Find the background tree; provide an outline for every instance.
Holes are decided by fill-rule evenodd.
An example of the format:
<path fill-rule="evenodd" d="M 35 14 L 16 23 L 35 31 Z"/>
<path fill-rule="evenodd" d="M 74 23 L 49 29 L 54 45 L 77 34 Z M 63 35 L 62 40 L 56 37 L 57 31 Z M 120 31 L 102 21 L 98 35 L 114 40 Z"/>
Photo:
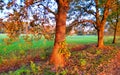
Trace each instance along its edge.
<path fill-rule="evenodd" d="M 92 1 L 94 0 L 90 0 L 88 1 L 89 0 L 84 0 L 83 2 L 82 0 L 83 6 L 78 5 L 77 8 L 83 9 L 84 13 L 87 13 L 84 15 L 88 14 L 87 15 L 86 17 L 88 17 L 89 14 L 91 16 L 90 20 L 89 18 L 87 18 L 88 19 L 84 18 L 78 22 L 82 21 L 83 22 L 89 22 L 93 24 L 97 31 L 98 37 L 98 42 L 97 46 L 99 47 L 103 47 L 104 45 L 104 31 L 106 23 L 107 18 L 109 14 L 109 12 L 112 2 L 113 2 L 115 1 L 108 0 L 102 1 L 104 0 L 96 0 Z"/>
<path fill-rule="evenodd" d="M 108 21 L 110 25 L 110 28 L 112 28 L 114 32 L 113 41 L 112 43 L 116 43 L 117 36 L 120 29 L 119 23 L 120 25 L 120 19 L 119 21 L 120 17 L 120 8 L 119 10 L 120 6 L 120 1 L 119 0 L 115 0 L 115 1 L 111 8 L 111 13 L 108 17 Z"/>
<path fill-rule="evenodd" d="M 104 29 L 108 15 L 109 15 L 109 11 L 111 4 L 111 2 L 113 1 L 109 0 L 104 1 L 106 2 L 102 1 L 103 3 L 101 4 L 104 4 L 100 6 L 103 6 L 100 8 L 104 10 L 102 14 L 104 15 L 100 15 L 100 11 L 98 10 L 100 10 L 99 6 L 101 5 L 99 3 L 101 2 L 99 0 L 95 0 L 96 7 L 96 11 L 95 15 L 96 19 L 96 26 L 98 34 L 98 47 L 103 47 L 104 45 Z M 102 17 L 101 18 L 101 16 L 102 16 Z"/>

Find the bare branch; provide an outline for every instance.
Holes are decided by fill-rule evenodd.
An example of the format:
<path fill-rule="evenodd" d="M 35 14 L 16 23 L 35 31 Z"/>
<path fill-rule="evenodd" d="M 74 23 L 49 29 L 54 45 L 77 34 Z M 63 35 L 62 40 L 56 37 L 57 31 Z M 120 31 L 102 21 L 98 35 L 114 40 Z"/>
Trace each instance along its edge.
<path fill-rule="evenodd" d="M 97 26 L 94 24 L 93 25 L 96 30 L 98 30 Z"/>
<path fill-rule="evenodd" d="M 38 4 L 44 7 L 47 11 L 55 15 L 56 17 L 57 14 L 47 7 L 42 4 Z"/>
<path fill-rule="evenodd" d="M 79 22 L 80 23 L 84 23 L 88 22 L 92 24 L 96 24 L 95 21 L 91 20 L 88 20 L 84 19 Z"/>
<path fill-rule="evenodd" d="M 75 20 L 67 27 L 71 27 L 78 26 L 80 24 L 86 23 L 90 23 L 94 25 L 96 25 L 96 23 L 92 20 L 86 20 L 84 19 L 80 21 L 76 20 Z M 96 28 L 97 28 L 97 27 L 96 26 Z"/>
<path fill-rule="evenodd" d="M 85 12 L 88 12 L 86 13 L 91 14 L 95 16 L 95 12 L 92 10 L 88 10 L 85 8 L 83 8 Z"/>

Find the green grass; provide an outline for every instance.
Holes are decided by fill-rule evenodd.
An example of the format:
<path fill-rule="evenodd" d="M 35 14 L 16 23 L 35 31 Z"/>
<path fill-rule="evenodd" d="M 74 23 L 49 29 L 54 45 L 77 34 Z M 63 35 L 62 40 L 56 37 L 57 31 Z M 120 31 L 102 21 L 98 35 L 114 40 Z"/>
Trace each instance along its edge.
<path fill-rule="evenodd" d="M 94 47 L 89 47 L 89 48 L 79 51 L 72 51 L 71 53 L 71 57 L 68 59 L 71 59 L 67 61 L 69 61 L 69 65 L 68 65 L 63 69 L 59 68 L 57 72 L 52 71 L 51 68 L 52 67 L 53 67 L 52 65 L 48 64 L 46 64 L 46 61 L 42 61 L 35 63 L 36 62 L 31 62 L 30 65 L 23 65 L 18 69 L 14 71 L 15 70 L 12 70 L 6 73 L 1 73 L 0 75 L 24 75 L 22 74 L 27 75 L 82 75 L 78 72 L 81 72 L 85 74 L 85 75 L 89 74 L 87 75 L 96 75 L 101 72 L 103 72 L 107 70 L 109 71 L 110 67 L 109 69 L 109 64 L 111 59 L 115 59 L 114 58 L 116 54 L 119 50 L 116 48 L 114 48 L 111 50 L 98 49 Z M 39 52 L 42 54 L 44 53 Z"/>
<path fill-rule="evenodd" d="M 6 38 L 7 36 L 7 34 L 0 34 L 0 39 Z"/>
<path fill-rule="evenodd" d="M 37 49 L 41 49 L 52 48 L 54 43 L 54 41 L 52 40 L 46 40 L 42 38 L 43 39 L 37 40 L 32 40 L 28 42 L 25 42 L 21 36 L 19 40 L 12 43 L 13 44 L 6 45 L 4 41 L 2 40 L 5 38 L 7 38 L 7 35 L 3 34 L 0 34 L 0 55 L 5 55 L 10 53 L 14 51 L 25 50 L 29 50 L 34 49 L 32 50 Z M 67 36 L 66 39 L 68 44 L 88 44 L 97 43 L 97 36 L 91 35 L 86 36 L 84 35 L 82 36 Z M 112 42 L 112 38 L 110 35 L 109 37 L 105 37 L 105 44 L 110 44 Z"/>
<path fill-rule="evenodd" d="M 28 42 L 25 42 L 23 38 L 21 36 L 20 39 L 16 41 L 11 43 L 12 44 L 7 45 L 3 40 L 5 38 L 7 38 L 7 36 L 2 34 L 0 36 L 0 55 L 5 55 L 10 53 L 10 52 L 22 50 L 26 50 L 35 49 L 48 48 L 53 46 L 53 42 L 54 41 L 50 40 L 49 41 L 44 39 L 38 40 L 32 40 Z"/>
<path fill-rule="evenodd" d="M 84 44 L 97 43 L 97 36 L 91 35 L 92 36 L 87 35 L 89 36 L 82 35 L 84 36 L 69 36 L 66 38 L 68 43 L 71 44 Z"/>

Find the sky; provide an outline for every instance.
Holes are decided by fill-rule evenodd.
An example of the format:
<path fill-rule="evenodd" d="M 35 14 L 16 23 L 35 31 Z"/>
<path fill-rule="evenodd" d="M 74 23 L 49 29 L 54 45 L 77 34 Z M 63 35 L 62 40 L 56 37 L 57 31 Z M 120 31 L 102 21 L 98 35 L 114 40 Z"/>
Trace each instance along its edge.
<path fill-rule="evenodd" d="M 8 13 L 12 13 L 14 11 L 11 9 L 6 9 L 7 3 L 10 1 L 8 0 L 3 0 L 5 4 L 4 9 L 3 11 L 0 11 L 0 18 L 5 18 L 3 17 L 7 16 Z M 21 4 L 20 0 L 17 0 L 18 1 L 16 2 L 19 6 Z M 24 5 L 23 1 L 22 4 L 23 5 Z"/>
<path fill-rule="evenodd" d="M 8 13 L 12 13 L 13 11 L 12 9 L 6 9 L 6 6 L 4 7 L 4 11 L 3 12 L 0 12 L 0 18 L 4 18 L 5 16 L 7 16 Z M 49 3 L 49 7 L 51 10 L 55 11 L 56 7 L 58 6 L 54 4 L 51 4 L 54 3 L 53 1 L 55 0 L 48 0 L 51 1 L 52 3 Z M 88 19 L 89 18 L 90 19 L 91 17 L 94 17 L 92 15 L 90 15 L 86 17 L 84 16 L 80 18 Z M 22 3 L 20 2 L 20 0 L 17 0 L 16 2 L 18 5 L 22 4 L 23 5 L 25 4 L 23 2 Z M 73 19 L 71 21 L 67 21 L 67 24 L 70 24 L 73 21 Z M 54 15 L 50 13 L 49 14 L 48 16 L 51 16 L 54 17 Z M 5 3 L 6 4 L 8 3 L 8 0 L 4 0 Z M 33 18 L 32 18 L 32 15 L 30 14 L 31 16 L 28 18 L 32 20 Z M 50 20 L 50 24 L 54 24 L 53 21 Z M 37 7 L 34 7 L 33 10 L 37 9 Z M 94 10 L 96 9 L 93 7 Z M 39 13 L 39 11 L 38 12 Z M 45 4 L 44 5 L 45 5 Z M 54 5 L 54 6 L 53 5 Z M 29 13 L 30 13 L 30 12 Z M 74 16 L 75 17 L 75 16 Z"/>
<path fill-rule="evenodd" d="M 0 12 L 0 18 L 6 18 L 4 17 L 8 15 L 8 13 L 13 13 L 13 9 L 6 9 L 6 8 L 8 1 L 9 0 L 4 0 L 5 3 L 4 10 Z M 54 12 L 56 10 L 54 10 L 57 6 L 57 5 L 53 3 L 54 4 L 51 3 L 49 3 L 50 10 L 51 8 Z M 21 3 L 20 0 L 18 0 L 15 2 L 19 5 L 24 5 L 24 2 Z M 37 6 L 34 6 L 33 8 L 32 6 L 32 10 L 35 12 L 36 9 L 37 11 Z M 30 13 L 28 9 L 29 16 L 30 15 L 32 14 Z M 51 12 L 49 15 L 52 16 Z M 53 1 L 55 0 L 51 0 L 49 1 Z M 39 12 L 40 11 L 36 12 L 39 13 Z M 31 17 L 30 17 L 31 19 L 33 18 Z M 46 5 L 45 3 L 44 5 Z M 53 6 L 54 5 L 54 8 Z"/>

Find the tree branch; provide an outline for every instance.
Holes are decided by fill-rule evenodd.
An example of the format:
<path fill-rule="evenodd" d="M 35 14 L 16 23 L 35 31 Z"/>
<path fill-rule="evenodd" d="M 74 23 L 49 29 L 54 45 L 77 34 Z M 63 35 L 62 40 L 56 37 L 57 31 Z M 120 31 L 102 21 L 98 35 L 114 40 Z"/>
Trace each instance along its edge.
<path fill-rule="evenodd" d="M 78 26 L 80 24 L 87 23 L 87 22 L 92 24 L 95 25 L 96 23 L 92 20 L 86 20 L 84 19 L 79 22 L 78 20 L 74 20 L 68 27 L 73 28 L 71 27 Z"/>
<path fill-rule="evenodd" d="M 96 5 L 95 9 L 96 8 L 95 16 L 96 18 L 96 24 L 98 28 L 100 23 L 100 17 L 99 19 L 100 16 L 99 11 L 98 7 L 99 9 L 99 5 L 98 2 L 100 1 L 96 0 L 95 1 Z"/>
<path fill-rule="evenodd" d="M 42 4 L 38 4 L 42 6 L 46 9 L 46 10 L 56 16 L 57 16 L 57 14 L 47 7 Z"/>
<path fill-rule="evenodd" d="M 101 23 L 105 21 L 106 21 L 107 18 L 109 14 L 110 4 L 111 6 L 111 0 L 107 0 L 106 4 L 105 5 L 103 17 Z"/>
<path fill-rule="evenodd" d="M 85 12 L 88 12 L 86 13 L 91 14 L 95 16 L 95 12 L 92 10 L 88 10 L 85 8 L 83 8 Z"/>
<path fill-rule="evenodd" d="M 84 19 L 79 22 L 80 23 L 84 23 L 88 22 L 92 24 L 96 24 L 95 21 L 91 20 L 88 20 Z"/>
<path fill-rule="evenodd" d="M 93 25 L 96 30 L 98 30 L 97 26 L 94 24 Z"/>

